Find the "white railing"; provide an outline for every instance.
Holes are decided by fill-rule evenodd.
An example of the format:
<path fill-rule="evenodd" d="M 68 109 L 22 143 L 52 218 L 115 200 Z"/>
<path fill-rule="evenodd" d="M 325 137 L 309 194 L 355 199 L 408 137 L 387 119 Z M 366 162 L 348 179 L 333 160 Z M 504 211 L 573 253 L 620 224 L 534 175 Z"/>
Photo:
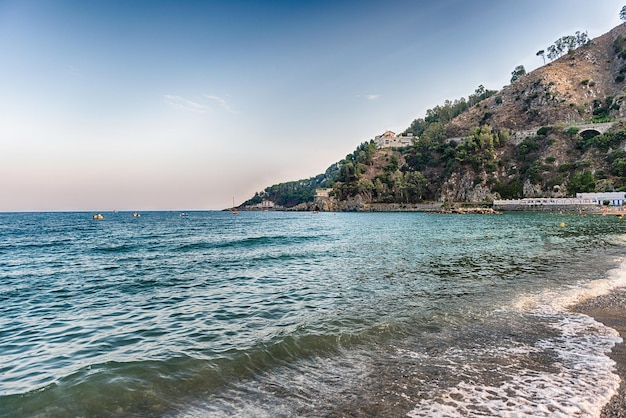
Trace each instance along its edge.
<path fill-rule="evenodd" d="M 599 205 L 602 203 L 596 199 L 572 198 L 523 198 L 525 199 L 494 200 L 493 205 L 496 206 L 561 206 L 565 205 L 569 206 L 580 205 Z"/>

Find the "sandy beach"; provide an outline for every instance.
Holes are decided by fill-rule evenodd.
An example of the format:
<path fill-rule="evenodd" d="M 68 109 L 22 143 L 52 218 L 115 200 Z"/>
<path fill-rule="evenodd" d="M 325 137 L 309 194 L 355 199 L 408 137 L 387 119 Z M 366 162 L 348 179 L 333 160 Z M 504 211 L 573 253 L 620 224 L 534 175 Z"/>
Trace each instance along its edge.
<path fill-rule="evenodd" d="M 607 295 L 601 296 L 584 302 L 573 307 L 572 311 L 583 313 L 593 317 L 598 321 L 618 331 L 623 339 L 626 340 L 626 288 L 621 288 L 614 291 Z M 626 417 L 626 345 L 622 343 L 615 346 L 609 356 L 617 363 L 616 368 L 621 380 L 620 387 L 618 392 L 603 409 L 600 416 L 603 418 Z"/>

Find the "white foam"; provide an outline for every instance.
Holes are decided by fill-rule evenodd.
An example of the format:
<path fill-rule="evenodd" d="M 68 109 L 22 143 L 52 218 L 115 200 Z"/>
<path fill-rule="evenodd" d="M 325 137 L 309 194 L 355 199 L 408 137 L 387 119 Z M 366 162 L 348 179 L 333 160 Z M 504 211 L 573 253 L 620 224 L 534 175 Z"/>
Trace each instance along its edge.
<path fill-rule="evenodd" d="M 573 283 L 569 289 L 562 289 L 547 291 L 537 294 L 526 294 L 519 296 L 517 300 L 512 304 L 514 308 L 522 311 L 535 310 L 539 304 L 546 304 L 552 306 L 554 309 L 562 311 L 578 303 L 597 297 L 605 295 L 618 288 L 626 287 L 626 259 L 622 259 L 618 267 L 607 272 L 605 278 L 585 283 Z"/>
<path fill-rule="evenodd" d="M 508 373 L 505 366 L 497 369 L 501 383 L 490 385 L 479 384 L 471 380 L 473 366 L 467 364 L 462 374 L 464 380 L 448 389 L 433 391 L 416 402 L 416 407 L 407 415 L 411 417 L 482 417 L 487 416 L 510 417 L 566 417 L 579 416 L 594 417 L 599 415 L 602 408 L 616 392 L 621 380 L 615 372 L 615 362 L 607 355 L 616 343 L 623 342 L 617 331 L 598 322 L 586 315 L 568 312 L 567 308 L 576 303 L 594 297 L 606 294 L 617 288 L 626 286 L 626 260 L 617 269 L 610 271 L 604 279 L 567 289 L 563 292 L 549 291 L 520 298 L 510 307 L 502 310 L 516 310 L 527 315 L 539 317 L 556 331 L 557 337 L 538 341 L 532 345 L 515 346 L 495 348 L 484 353 L 483 358 L 523 357 L 531 353 L 550 353 L 556 357 L 556 362 L 551 365 L 549 371 L 540 371 L 521 367 L 512 369 Z M 451 367 L 459 363 L 454 357 L 464 355 L 451 350 L 445 354 Z M 424 355 L 418 353 L 404 353 L 417 359 Z M 484 370 L 475 369 L 475 376 L 479 376 Z M 477 362 L 479 368 L 485 365 Z"/>
<path fill-rule="evenodd" d="M 414 410 L 407 414 L 412 417 L 464 417 L 481 416 L 518 417 L 522 416 L 545 417 L 598 416 L 602 407 L 618 390 L 620 379 L 613 371 L 615 363 L 605 354 L 621 339 L 615 331 L 583 315 L 575 315 L 556 321 L 555 327 L 563 332 L 557 339 L 542 340 L 533 346 L 504 348 L 499 357 L 518 356 L 533 352 L 554 352 L 558 357 L 558 362 L 552 365 L 549 372 L 513 367 L 508 374 L 506 368 L 501 368 L 497 371 L 504 379 L 499 385 L 481 385 L 467 379 L 446 390 L 432 393 L 430 398 L 419 400 Z M 466 365 L 462 376 L 472 376 L 472 365 Z M 485 355 L 492 356 L 498 349 L 494 349 Z M 451 366 L 457 363 L 448 357 Z M 419 357 L 419 353 L 411 353 L 412 357 Z M 482 371 L 474 370 L 478 375 Z M 446 353 L 454 357 L 454 353 Z"/>

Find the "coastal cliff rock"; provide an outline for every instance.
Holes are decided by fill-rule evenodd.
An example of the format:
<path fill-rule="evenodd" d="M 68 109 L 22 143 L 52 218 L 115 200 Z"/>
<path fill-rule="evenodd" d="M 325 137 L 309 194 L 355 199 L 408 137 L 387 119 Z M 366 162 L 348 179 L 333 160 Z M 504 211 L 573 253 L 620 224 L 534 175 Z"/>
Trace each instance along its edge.
<path fill-rule="evenodd" d="M 481 183 L 475 184 L 475 175 L 469 172 L 463 173 L 465 174 L 454 173 L 443 183 L 441 193 L 441 200 L 449 202 L 491 202 L 495 199 L 497 199 L 497 195 L 489 190 L 490 189 Z"/>

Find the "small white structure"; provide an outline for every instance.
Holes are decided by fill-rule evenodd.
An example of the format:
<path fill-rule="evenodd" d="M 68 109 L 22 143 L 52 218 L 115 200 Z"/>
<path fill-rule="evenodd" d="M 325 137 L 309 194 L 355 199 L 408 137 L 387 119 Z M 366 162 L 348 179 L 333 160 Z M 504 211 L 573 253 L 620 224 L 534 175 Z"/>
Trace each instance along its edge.
<path fill-rule="evenodd" d="M 413 134 L 408 134 L 405 136 L 401 135 L 397 135 L 391 131 L 385 131 L 384 133 L 375 137 L 374 141 L 378 148 L 386 148 L 407 147 L 412 145 L 414 137 Z"/>
<path fill-rule="evenodd" d="M 586 199 L 591 199 L 596 201 L 598 205 L 602 205 L 604 201 L 610 201 L 609 205 L 614 206 L 621 206 L 625 204 L 626 198 L 626 193 L 622 192 L 602 192 L 598 193 L 577 193 L 576 196 L 577 198 Z"/>
<path fill-rule="evenodd" d="M 315 199 L 325 198 L 329 198 L 330 192 L 334 189 L 330 188 L 320 189 L 322 188 L 318 189 L 316 189 L 315 194 Z"/>
<path fill-rule="evenodd" d="M 603 192 L 599 193 L 577 193 L 575 198 L 531 198 L 504 200 L 494 200 L 493 205 L 494 209 L 505 210 L 558 210 L 563 209 L 567 210 L 576 209 L 592 208 L 603 205 L 605 201 L 609 201 L 609 206 L 623 206 L 626 202 L 626 193 L 622 192 Z"/>
<path fill-rule="evenodd" d="M 497 210 L 514 210 L 531 211 L 535 210 L 544 211 L 569 210 L 577 209 L 592 208 L 600 204 L 597 199 L 591 198 L 577 197 L 575 198 L 526 198 L 520 199 L 498 200 L 493 200 L 493 208 Z"/>
<path fill-rule="evenodd" d="M 263 199 L 260 203 L 253 205 L 249 206 L 250 208 L 255 209 L 274 209 L 280 207 L 277 205 L 272 201 L 267 199 Z"/>

